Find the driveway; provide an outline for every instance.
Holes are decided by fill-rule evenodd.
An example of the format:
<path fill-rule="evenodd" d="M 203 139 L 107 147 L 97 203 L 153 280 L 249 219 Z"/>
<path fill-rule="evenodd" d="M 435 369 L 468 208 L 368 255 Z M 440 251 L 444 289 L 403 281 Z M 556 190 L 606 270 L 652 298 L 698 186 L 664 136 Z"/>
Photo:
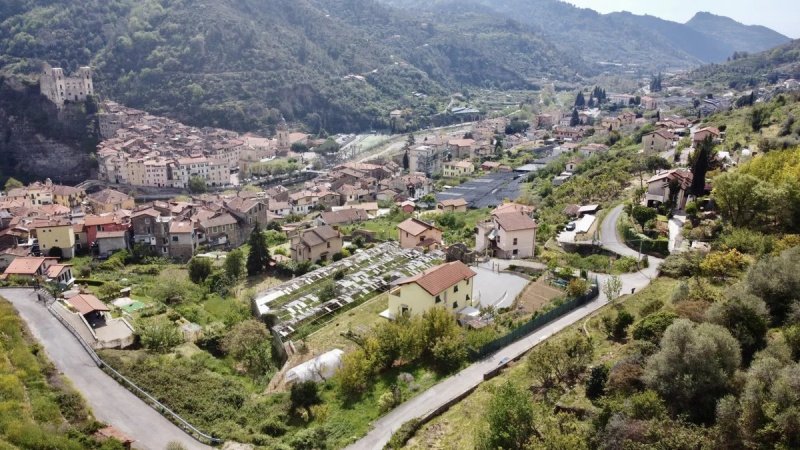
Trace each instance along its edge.
<path fill-rule="evenodd" d="M 134 448 L 152 450 L 163 450 L 169 442 L 179 442 L 189 449 L 207 449 L 211 448 L 199 443 L 123 387 L 97 367 L 74 336 L 38 302 L 32 291 L 19 289 L 0 289 L 0 295 L 12 303 L 28 326 L 33 336 L 40 342 L 50 359 L 61 373 L 65 375 L 86 400 L 94 415 L 98 420 L 114 426 L 136 440 Z"/>
<path fill-rule="evenodd" d="M 611 210 L 604 219 L 601 225 L 600 238 L 602 247 L 607 250 L 622 256 L 628 256 L 638 258 L 640 253 L 627 247 L 624 242 L 619 236 L 617 230 L 617 224 L 622 213 L 625 205 L 619 205 Z"/>
<path fill-rule="evenodd" d="M 529 279 L 510 273 L 496 272 L 489 268 L 478 266 L 472 268 L 477 274 L 474 280 L 475 295 L 482 307 L 492 306 L 496 308 L 503 308 L 510 307 L 519 293 L 529 284 Z"/>
<path fill-rule="evenodd" d="M 675 215 L 673 218 L 669 219 L 668 227 L 669 229 L 669 251 L 672 253 L 684 251 L 684 241 L 682 233 L 683 227 L 686 221 L 686 216 Z"/>

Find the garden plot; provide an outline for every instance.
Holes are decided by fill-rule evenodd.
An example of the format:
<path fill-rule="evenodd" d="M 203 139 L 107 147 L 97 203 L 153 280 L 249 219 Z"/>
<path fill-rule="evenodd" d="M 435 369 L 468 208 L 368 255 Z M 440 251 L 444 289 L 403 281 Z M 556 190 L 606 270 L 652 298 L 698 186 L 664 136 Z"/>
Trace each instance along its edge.
<path fill-rule="evenodd" d="M 255 300 L 255 308 L 260 316 L 271 315 L 277 318 L 278 325 L 273 328 L 283 337 L 291 336 L 302 324 L 318 321 L 322 318 L 332 315 L 343 308 L 351 307 L 368 299 L 388 287 L 391 281 L 417 274 L 432 266 L 435 260 L 440 259 L 444 256 L 437 252 L 426 254 L 414 249 L 402 249 L 395 243 L 385 243 L 369 249 L 362 251 L 351 257 L 292 280 L 261 293 Z M 335 284 L 336 297 L 325 302 L 318 296 L 322 285 L 331 282 Z M 343 270 L 345 274 L 340 280 L 334 280 L 334 274 Z"/>

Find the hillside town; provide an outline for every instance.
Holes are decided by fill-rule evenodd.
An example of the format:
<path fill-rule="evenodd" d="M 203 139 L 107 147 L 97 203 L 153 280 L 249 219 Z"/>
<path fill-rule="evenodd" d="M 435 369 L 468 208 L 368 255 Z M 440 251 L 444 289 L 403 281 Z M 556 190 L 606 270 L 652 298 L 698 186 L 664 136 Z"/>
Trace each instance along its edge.
<path fill-rule="evenodd" d="M 719 118 L 759 105 L 792 106 L 800 85 L 789 78 L 757 90 L 705 94 L 672 78 L 664 83 L 658 75 L 658 85 L 644 80 L 630 93 L 607 93 L 602 87 L 582 87 L 545 107 L 521 104 L 512 111 L 485 111 L 465 105 L 451 107 L 465 118 L 459 124 L 391 136 L 359 154 L 353 149 L 374 136 L 312 134 L 281 119 L 270 136 L 188 125 L 106 100 L 98 104 L 95 176 L 71 187 L 46 179 L 23 184 L 11 178 L 0 198 L 0 282 L 3 287 L 34 287 L 37 297 L 93 357 L 145 384 L 150 377 L 129 362 L 185 353 L 231 366 L 223 375 L 265 385 L 267 394 L 296 394 L 301 387 L 335 382 L 330 393 L 354 402 L 374 388 L 382 401 L 376 418 L 438 383 L 458 383 L 447 376 L 467 367 L 481 367 L 480 382 L 497 376 L 543 340 L 585 318 L 587 324 L 606 305 L 614 305 L 658 283 L 659 267 L 667 258 L 694 255 L 701 259 L 736 250 L 714 246 L 711 236 L 722 228 L 716 178 L 767 153 L 769 144 Z M 40 78 L 41 95 L 59 109 L 94 98 L 91 69 L 84 66 L 71 77 L 48 65 Z M 403 348 L 388 348 L 375 332 L 410 340 L 408 329 L 429 333 Z M 629 322 L 614 332 L 620 311 L 601 325 L 617 344 L 626 342 Z M 743 263 L 703 269 L 724 280 Z M 241 428 L 237 439 L 261 442 L 259 433 Z M 389 373 L 397 379 L 389 389 L 375 382 L 376 376 Z M 301 420 L 313 422 L 312 408 L 324 402 L 318 397 Z M 247 348 L 234 351 L 233 329 Z M 408 118 L 406 111 L 392 110 L 389 118 Z M 387 352 L 386 361 L 373 359 L 376 349 Z M 367 374 L 355 381 L 346 378 L 359 369 Z M 219 433 L 225 430 L 212 420 L 204 423 Z M 277 440 L 287 430 L 266 433 Z M 458 387 L 466 395 L 476 387 Z M 357 366 L 369 358 L 371 367 Z"/>

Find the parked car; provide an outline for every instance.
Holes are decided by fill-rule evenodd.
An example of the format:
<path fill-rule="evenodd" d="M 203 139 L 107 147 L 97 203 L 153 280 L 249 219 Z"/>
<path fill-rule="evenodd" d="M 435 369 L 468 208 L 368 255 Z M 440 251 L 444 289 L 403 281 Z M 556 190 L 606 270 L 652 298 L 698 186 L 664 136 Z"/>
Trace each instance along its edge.
<path fill-rule="evenodd" d="M 566 231 L 574 231 L 576 228 L 576 224 L 573 222 L 571 222 L 567 224 L 565 228 Z"/>

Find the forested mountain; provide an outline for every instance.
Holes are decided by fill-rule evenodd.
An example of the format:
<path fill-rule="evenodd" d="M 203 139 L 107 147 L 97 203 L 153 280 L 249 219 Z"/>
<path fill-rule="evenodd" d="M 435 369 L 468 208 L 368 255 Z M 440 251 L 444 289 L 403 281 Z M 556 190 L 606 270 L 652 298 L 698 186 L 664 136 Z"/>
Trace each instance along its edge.
<path fill-rule="evenodd" d="M 706 12 L 698 12 L 686 25 L 691 28 L 726 43 L 738 52 L 758 52 L 784 44 L 790 41 L 788 37 L 764 26 L 748 26 L 726 17 L 716 15 Z"/>
<path fill-rule="evenodd" d="M 440 100 L 456 90 L 477 87 L 508 89 L 531 87 L 542 78 L 570 81 L 598 73 L 600 62 L 635 64 L 645 72 L 726 60 L 746 40 L 749 50 L 777 42 L 783 37 L 762 27 L 746 27 L 728 19 L 700 14 L 687 25 L 627 13 L 603 15 L 555 0 L 113 0 L 7 0 L 0 3 L 0 73 L 36 73 L 43 61 L 71 70 L 89 63 L 95 68 L 95 85 L 102 96 L 196 125 L 211 125 L 240 130 L 269 131 L 283 115 L 287 120 L 306 123 L 311 131 L 350 131 L 388 127 L 388 111 L 398 108 L 414 110 L 417 126 L 422 126 L 446 104 Z"/>
<path fill-rule="evenodd" d="M 565 55 L 524 25 L 486 20 L 486 16 L 473 15 L 454 25 L 421 20 L 371 0 L 8 0 L 0 3 L 0 71 L 35 73 L 43 60 L 70 70 L 88 63 L 95 68 L 95 84 L 100 94 L 156 114 L 165 114 L 193 124 L 218 126 L 242 130 L 266 130 L 281 118 L 309 123 L 311 130 L 346 131 L 382 126 L 390 109 L 408 107 L 430 115 L 438 110 L 434 99 L 466 85 L 502 88 L 530 88 L 532 79 L 542 76 L 566 78 L 583 69 L 581 59 Z M 430 95 L 427 99 L 412 95 L 413 91 Z"/>
<path fill-rule="evenodd" d="M 680 67 L 688 67 L 704 63 L 724 61 L 736 51 L 761 51 L 786 42 L 790 39 L 764 27 L 748 27 L 730 19 L 703 13 L 699 14 L 686 25 L 653 17 L 623 13 L 601 14 L 590 9 L 582 9 L 559 0 L 470 0 L 465 1 L 443 0 L 382 0 L 389 4 L 402 8 L 458 11 L 465 9 L 465 4 L 470 2 L 484 6 L 507 17 L 538 28 L 543 35 L 553 41 L 557 47 L 582 57 L 588 61 L 601 61 L 640 65 L 652 70 Z"/>
<path fill-rule="evenodd" d="M 763 52 L 741 56 L 723 64 L 713 64 L 701 67 L 688 74 L 689 80 L 698 83 L 719 83 L 731 88 L 744 89 L 757 86 L 765 82 L 774 83 L 780 80 L 792 78 L 800 79 L 800 40 L 795 40 L 787 44 Z"/>

